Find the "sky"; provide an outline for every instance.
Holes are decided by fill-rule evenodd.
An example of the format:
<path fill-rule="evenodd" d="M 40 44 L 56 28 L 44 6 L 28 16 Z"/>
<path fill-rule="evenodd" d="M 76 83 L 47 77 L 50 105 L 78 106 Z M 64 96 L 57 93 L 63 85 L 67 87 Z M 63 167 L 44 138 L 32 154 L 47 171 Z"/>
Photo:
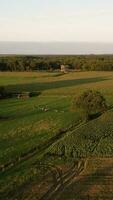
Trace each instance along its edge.
<path fill-rule="evenodd" d="M 56 41 L 77 42 L 106 42 L 113 43 L 113 0 L 0 0 L 0 41 L 26 41 L 49 42 Z"/>

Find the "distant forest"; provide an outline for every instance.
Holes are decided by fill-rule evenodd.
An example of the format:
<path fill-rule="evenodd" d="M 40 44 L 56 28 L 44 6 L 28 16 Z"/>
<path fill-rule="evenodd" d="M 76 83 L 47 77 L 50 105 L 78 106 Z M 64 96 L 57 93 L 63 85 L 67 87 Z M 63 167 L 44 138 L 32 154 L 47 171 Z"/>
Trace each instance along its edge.
<path fill-rule="evenodd" d="M 1 56 L 0 59 L 0 71 L 27 71 L 46 70 L 48 71 L 57 70 L 61 68 L 61 65 L 67 65 L 69 69 L 74 70 L 93 71 L 113 71 L 113 55 L 85 55 L 83 56 Z"/>

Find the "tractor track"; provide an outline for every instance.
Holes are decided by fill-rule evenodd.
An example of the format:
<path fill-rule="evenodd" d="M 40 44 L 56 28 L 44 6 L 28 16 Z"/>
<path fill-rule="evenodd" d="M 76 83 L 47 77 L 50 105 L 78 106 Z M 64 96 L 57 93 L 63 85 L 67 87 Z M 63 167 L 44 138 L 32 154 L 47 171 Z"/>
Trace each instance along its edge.
<path fill-rule="evenodd" d="M 34 147 L 28 151 L 24 153 L 23 152 L 20 156 L 9 162 L 0 166 L 0 173 L 2 173 L 8 170 L 9 170 L 23 162 L 27 161 L 28 160 L 34 156 L 37 155 L 37 156 L 41 154 L 42 153 L 53 144 L 63 137 L 66 133 L 70 131 L 71 132 L 78 129 L 85 124 L 82 123 L 78 123 L 80 124 L 74 125 L 66 129 L 60 129 L 58 133 L 48 141 L 47 141 L 40 145 L 38 145 Z"/>
<path fill-rule="evenodd" d="M 72 126 L 68 128 L 63 128 L 58 131 L 58 133 L 48 141 L 46 141 L 40 145 L 35 146 L 26 152 L 23 153 L 19 156 L 13 160 L 9 162 L 8 162 L 5 164 L 0 165 L 0 173 L 2 173 L 13 168 L 14 167 L 19 165 L 19 164 L 28 160 L 34 156 L 36 155 L 38 156 L 42 153 L 53 144 L 57 142 L 60 139 L 65 136 L 65 134 L 69 132 L 71 133 L 86 125 L 89 121 L 87 122 L 83 122 L 76 124 L 75 124 Z M 103 139 L 109 136 L 107 135 L 104 136 L 103 135 L 95 145 L 92 151 L 93 152 L 94 152 L 96 148 L 97 148 L 101 141 Z M 112 108 L 113 110 L 113 107 L 112 107 L 110 108 L 109 108 L 107 112 L 111 110 Z M 94 118 L 93 120 L 95 120 Z"/>
<path fill-rule="evenodd" d="M 85 167 L 85 162 L 87 162 L 83 160 L 80 164 L 81 165 L 76 166 L 78 165 L 74 165 L 66 172 L 64 174 L 60 172 L 59 176 L 56 181 L 56 184 L 53 184 L 49 190 L 39 199 L 41 200 L 56 200 L 59 196 L 65 189 L 67 187 L 73 182 L 73 179 L 74 181 L 76 177 L 77 178 L 83 171 Z"/>

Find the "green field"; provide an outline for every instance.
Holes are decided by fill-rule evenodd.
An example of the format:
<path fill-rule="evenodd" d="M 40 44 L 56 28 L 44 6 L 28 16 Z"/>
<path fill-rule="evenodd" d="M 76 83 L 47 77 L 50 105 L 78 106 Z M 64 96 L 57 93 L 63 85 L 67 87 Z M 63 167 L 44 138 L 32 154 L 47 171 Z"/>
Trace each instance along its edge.
<path fill-rule="evenodd" d="M 40 92 L 40 95 L 28 98 L 12 98 L 0 100 L 0 199 L 15 200 L 20 200 L 51 199 L 68 200 L 91 199 L 113 199 L 113 158 L 112 160 L 113 152 L 113 72 L 71 72 L 66 74 L 62 74 L 58 72 L 0 72 L 0 86 L 4 86 L 7 91 L 12 93 L 33 92 Z M 106 99 L 109 109 L 99 117 L 87 122 L 81 120 L 80 113 L 76 110 L 72 111 L 72 101 L 75 98 L 87 89 L 94 89 L 100 91 Z"/>

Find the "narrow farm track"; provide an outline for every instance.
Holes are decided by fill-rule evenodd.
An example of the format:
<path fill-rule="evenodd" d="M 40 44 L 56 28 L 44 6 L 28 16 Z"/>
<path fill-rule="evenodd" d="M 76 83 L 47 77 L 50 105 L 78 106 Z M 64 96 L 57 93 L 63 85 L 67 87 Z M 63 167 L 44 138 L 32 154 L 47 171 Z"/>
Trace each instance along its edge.
<path fill-rule="evenodd" d="M 65 189 L 67 187 L 73 182 L 73 179 L 77 178 L 84 169 L 85 165 L 85 161 L 83 161 L 79 164 L 81 165 L 76 166 L 78 165 L 73 165 L 68 171 L 63 174 L 60 172 L 61 173 L 57 172 L 59 173 L 59 177 L 57 178 L 56 183 L 52 185 L 52 187 L 39 199 L 42 200 L 56 200 L 59 196 Z"/>
<path fill-rule="evenodd" d="M 88 199 L 95 200 L 93 199 L 109 200 L 113 199 L 113 159 L 111 158 L 88 158 L 87 163 L 87 165 L 83 173 L 78 178 L 78 179 L 73 180 L 73 183 L 67 187 L 59 197 L 58 200 L 67 199 L 65 200 L 74 199 Z M 93 162 L 93 166 L 92 164 Z"/>
<path fill-rule="evenodd" d="M 70 131 L 71 132 L 78 129 L 83 126 L 85 125 L 85 123 L 81 123 L 77 125 L 74 125 L 66 129 L 63 129 L 59 130 L 59 132 L 52 138 L 48 141 L 47 141 L 40 145 L 34 147 L 27 152 L 21 154 L 21 155 L 10 162 L 7 163 L 1 166 L 0 167 L 0 172 L 2 172 L 2 173 L 8 170 L 9 170 L 14 167 L 23 162 L 28 160 L 34 156 L 36 156 L 34 155 L 40 156 L 41 152 L 42 153 L 53 144 L 63 137 L 66 133 Z"/>
<path fill-rule="evenodd" d="M 61 167 L 63 166 L 57 166 L 50 164 L 43 164 L 39 162 L 38 165 L 38 167 L 45 167 L 49 169 L 50 173 L 46 173 L 48 174 L 44 177 L 40 183 L 35 183 L 35 185 L 32 185 L 32 183 L 27 184 L 21 191 L 19 195 L 19 196 L 21 199 L 26 192 L 26 191 L 31 190 L 35 187 L 38 195 L 38 199 L 41 200 L 52 200 L 57 199 L 60 195 L 69 185 L 73 183 L 73 181 L 77 179 L 82 172 L 83 172 L 86 167 L 86 161 L 88 160 L 82 159 L 81 159 L 78 161 L 73 162 L 73 165 L 69 167 L 65 170 Z M 51 182 L 51 185 L 48 181 L 48 179 L 51 177 L 52 184 Z M 30 193 L 26 194 L 26 198 L 32 193 L 31 191 Z M 45 187 L 45 183 L 47 183 L 47 187 Z M 30 197 L 32 198 L 32 194 Z M 42 190 L 43 192 L 39 191 Z M 16 199 L 16 194 L 15 197 Z"/>
<path fill-rule="evenodd" d="M 0 172 L 2 173 L 8 170 L 9 170 L 23 162 L 27 161 L 28 160 L 34 156 L 37 155 L 37 159 L 41 154 L 42 153 L 53 144 L 57 142 L 59 140 L 64 137 L 64 135 L 68 132 L 70 132 L 70 134 L 74 131 L 80 130 L 78 129 L 85 126 L 87 126 L 85 125 L 89 123 L 89 121 L 87 122 L 82 122 L 78 124 L 76 124 L 68 128 L 64 128 L 60 129 L 58 133 L 48 141 L 47 141 L 40 145 L 38 145 L 34 147 L 28 151 L 23 153 L 18 157 L 11 161 L 5 164 L 0 166 Z M 95 145 L 92 151 L 92 153 L 94 152 L 100 143 L 102 139 L 104 139 L 110 135 L 105 135 L 101 137 Z M 109 108 L 107 112 L 113 109 L 113 106 L 110 107 L 112 108 Z M 102 115 L 99 115 L 96 119 L 100 117 Z M 94 119 L 92 120 L 90 121 L 92 121 L 96 120 Z"/>
<path fill-rule="evenodd" d="M 70 135 L 73 131 L 77 131 L 80 128 L 86 125 L 89 121 L 87 122 L 83 122 L 75 125 L 75 124 L 72 126 L 68 128 L 64 128 L 60 129 L 58 133 L 48 141 L 47 141 L 40 145 L 35 146 L 31 149 L 28 151 L 23 153 L 18 157 L 11 161 L 3 165 L 0 165 L 0 172 L 2 173 L 8 170 L 9 170 L 23 162 L 28 160 L 34 156 L 36 156 L 34 155 L 40 156 L 41 154 L 42 153 L 53 144 L 57 142 L 59 140 L 68 132 L 70 132 Z M 110 134 L 108 135 L 109 134 L 102 136 L 94 146 L 93 150 L 92 148 L 92 153 L 94 153 L 94 152 L 102 140 L 105 139 L 105 138 L 110 136 Z M 112 106 L 108 109 L 107 113 L 108 112 L 113 109 L 113 106 Z M 96 119 L 100 117 L 102 115 L 99 115 Z M 94 119 L 92 120 L 90 121 L 92 121 L 96 120 Z"/>

